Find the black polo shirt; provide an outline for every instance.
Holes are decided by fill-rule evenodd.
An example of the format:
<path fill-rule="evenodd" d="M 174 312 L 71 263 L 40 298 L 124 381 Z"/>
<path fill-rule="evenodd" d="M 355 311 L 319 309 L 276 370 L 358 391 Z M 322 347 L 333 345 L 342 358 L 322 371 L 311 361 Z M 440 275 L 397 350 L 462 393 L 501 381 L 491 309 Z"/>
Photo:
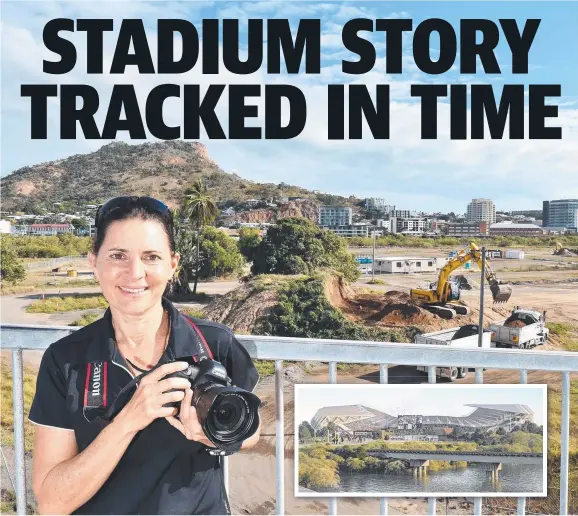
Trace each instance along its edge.
<path fill-rule="evenodd" d="M 230 513 L 220 459 L 209 454 L 205 445 L 187 439 L 164 419 L 160 417 L 136 435 L 108 479 L 97 493 L 72 514 L 226 514 Z M 38 374 L 36 391 L 29 417 L 32 423 L 74 430 L 79 451 L 83 450 L 95 439 L 106 423 L 99 419 L 93 420 L 85 415 L 89 371 L 101 362 L 103 386 L 102 405 L 109 406 L 123 388 L 133 377 L 117 348 L 109 308 L 101 319 L 50 345 L 43 356 Z M 258 381 L 259 375 L 248 354 L 227 326 L 204 320 L 189 318 L 200 330 L 215 360 L 224 365 L 234 385 L 252 392 Z M 171 329 L 167 349 L 160 362 L 168 362 L 175 358 L 195 356 L 199 354 L 192 324 L 169 301 L 163 298 L 163 305 L 171 317 Z"/>

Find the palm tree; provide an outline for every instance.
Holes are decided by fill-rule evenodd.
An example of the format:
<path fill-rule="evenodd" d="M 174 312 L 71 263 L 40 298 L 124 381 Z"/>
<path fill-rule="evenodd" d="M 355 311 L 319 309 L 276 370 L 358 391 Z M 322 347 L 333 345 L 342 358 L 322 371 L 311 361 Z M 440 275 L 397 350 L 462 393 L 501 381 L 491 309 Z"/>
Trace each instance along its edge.
<path fill-rule="evenodd" d="M 216 204 L 212 198 L 207 192 L 206 186 L 202 178 L 194 181 L 193 185 L 185 190 L 184 197 L 184 210 L 187 217 L 196 228 L 196 236 L 197 240 L 196 251 L 196 257 L 195 278 L 193 292 L 195 295 L 199 278 L 200 264 L 200 233 L 203 226 L 209 224 L 215 219 L 218 214 L 218 209 Z"/>

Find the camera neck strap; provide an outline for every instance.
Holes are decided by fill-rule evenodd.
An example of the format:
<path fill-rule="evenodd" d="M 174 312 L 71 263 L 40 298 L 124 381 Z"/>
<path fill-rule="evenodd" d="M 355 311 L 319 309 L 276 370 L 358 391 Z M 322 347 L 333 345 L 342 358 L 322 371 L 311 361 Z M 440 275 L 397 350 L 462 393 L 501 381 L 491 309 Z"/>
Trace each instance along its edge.
<path fill-rule="evenodd" d="M 193 360 L 196 362 L 206 359 L 214 359 L 210 348 L 204 336 L 196 324 L 187 316 L 183 314 L 187 322 L 192 329 L 193 330 L 194 340 L 196 344 L 198 354 L 193 356 Z"/>

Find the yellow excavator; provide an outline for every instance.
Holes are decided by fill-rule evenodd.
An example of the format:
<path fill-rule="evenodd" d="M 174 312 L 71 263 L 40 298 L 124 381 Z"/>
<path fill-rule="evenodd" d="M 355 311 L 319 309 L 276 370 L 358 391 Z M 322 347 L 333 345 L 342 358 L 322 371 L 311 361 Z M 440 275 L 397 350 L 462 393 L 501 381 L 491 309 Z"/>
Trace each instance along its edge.
<path fill-rule="evenodd" d="M 468 248 L 461 251 L 451 258 L 448 262 L 440 271 L 438 281 L 429 285 L 428 289 L 410 289 L 410 298 L 417 302 L 424 308 L 446 319 L 451 319 L 457 315 L 466 315 L 471 312 L 467 306 L 449 303 L 460 299 L 460 287 L 449 280 L 451 273 L 469 261 L 475 261 L 481 270 L 483 266 L 482 253 L 478 246 L 472 242 Z M 490 287 L 494 303 L 506 303 L 512 295 L 512 289 L 510 285 L 500 283 L 486 260 L 485 275 Z"/>

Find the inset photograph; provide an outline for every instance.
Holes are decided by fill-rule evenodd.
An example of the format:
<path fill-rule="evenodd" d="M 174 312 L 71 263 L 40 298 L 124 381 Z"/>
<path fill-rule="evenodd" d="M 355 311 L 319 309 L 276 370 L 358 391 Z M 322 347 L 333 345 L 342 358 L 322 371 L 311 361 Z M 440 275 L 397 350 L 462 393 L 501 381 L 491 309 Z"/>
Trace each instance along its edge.
<path fill-rule="evenodd" d="M 547 385 L 341 385 L 297 384 L 295 388 L 295 497 L 453 496 L 546 496 Z"/>

